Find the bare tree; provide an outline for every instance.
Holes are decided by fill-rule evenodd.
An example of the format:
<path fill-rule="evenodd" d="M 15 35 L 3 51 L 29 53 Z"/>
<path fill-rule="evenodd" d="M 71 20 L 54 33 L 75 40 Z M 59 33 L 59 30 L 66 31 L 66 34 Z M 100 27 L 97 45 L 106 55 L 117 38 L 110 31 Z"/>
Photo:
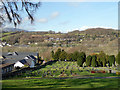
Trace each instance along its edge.
<path fill-rule="evenodd" d="M 38 9 L 40 7 L 41 3 L 39 2 L 34 3 L 32 2 L 27 2 L 27 0 L 22 0 L 19 2 L 10 2 L 7 0 L 6 1 L 0 0 L 2 5 L 0 5 L 0 13 L 1 11 L 0 20 L 0 25 L 1 25 L 6 21 L 4 16 L 5 16 L 6 14 L 7 18 L 11 24 L 12 23 L 13 23 L 15 27 L 19 24 L 20 24 L 22 20 L 21 13 L 20 15 L 19 11 L 25 11 L 27 13 L 29 20 L 30 18 L 31 24 L 34 20 L 33 14 L 35 13 L 36 9 Z M 5 14 L 5 15 L 3 15 L 3 11 Z"/>

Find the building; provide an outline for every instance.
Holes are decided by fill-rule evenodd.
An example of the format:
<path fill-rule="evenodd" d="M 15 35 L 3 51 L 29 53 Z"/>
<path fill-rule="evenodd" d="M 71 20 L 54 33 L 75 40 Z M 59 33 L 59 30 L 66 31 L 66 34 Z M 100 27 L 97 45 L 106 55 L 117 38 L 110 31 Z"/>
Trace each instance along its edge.
<path fill-rule="evenodd" d="M 4 74 L 12 71 L 13 69 L 14 71 L 14 64 L 2 64 L 1 63 L 0 68 L 2 68 L 1 73 Z"/>
<path fill-rule="evenodd" d="M 16 67 L 20 67 L 19 68 L 26 66 L 32 68 L 34 68 L 36 63 L 37 63 L 37 59 L 32 55 L 29 55 L 27 56 L 22 60 L 18 61 L 14 64 L 15 69 Z"/>
<path fill-rule="evenodd" d="M 0 66 L 2 69 L 2 74 L 4 74 L 8 72 L 10 72 L 16 68 L 17 67 L 21 68 L 22 67 L 27 67 L 25 66 L 32 68 L 34 68 L 37 62 L 37 58 L 35 57 L 37 57 L 37 53 L 25 52 L 11 52 L 7 53 L 2 53 L 2 57 L 6 57 L 2 59 L 2 64 L 1 62 Z"/>

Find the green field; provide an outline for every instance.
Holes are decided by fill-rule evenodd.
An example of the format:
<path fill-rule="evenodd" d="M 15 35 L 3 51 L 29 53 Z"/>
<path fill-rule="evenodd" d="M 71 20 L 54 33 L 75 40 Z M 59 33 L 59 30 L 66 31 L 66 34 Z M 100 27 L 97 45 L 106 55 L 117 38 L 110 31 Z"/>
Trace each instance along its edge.
<path fill-rule="evenodd" d="M 24 80 L 20 79 L 15 79 L 17 80 L 5 80 L 1 81 L 3 82 L 2 86 L 3 85 L 2 87 L 5 88 L 118 88 L 118 79 L 27 79 L 29 80 L 22 79 Z"/>
<path fill-rule="evenodd" d="M 117 77 L 118 75 L 111 73 L 107 73 L 107 70 L 106 73 L 91 73 L 91 70 L 95 70 L 93 71 L 100 70 L 104 70 L 108 67 L 95 68 L 89 67 L 78 67 L 76 62 L 70 62 L 58 61 L 50 65 L 48 65 L 40 69 L 33 71 L 27 71 L 27 73 L 23 74 L 24 75 L 18 77 L 18 76 L 11 78 L 8 80 L 2 80 L 3 89 L 4 88 L 118 88 L 118 81 L 120 81 L 116 78 L 111 78 L 113 77 Z M 92 77 L 112 77 L 110 78 L 96 79 Z M 115 69 L 114 67 L 113 69 Z"/>

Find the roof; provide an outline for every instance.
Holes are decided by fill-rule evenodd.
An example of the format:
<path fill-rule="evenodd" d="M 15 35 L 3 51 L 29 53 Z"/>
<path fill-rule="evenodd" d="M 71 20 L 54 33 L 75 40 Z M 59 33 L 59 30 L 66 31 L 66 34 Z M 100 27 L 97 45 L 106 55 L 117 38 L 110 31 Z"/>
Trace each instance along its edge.
<path fill-rule="evenodd" d="M 3 68 L 14 64 L 10 63 L 6 63 L 8 64 L 2 64 L 1 63 L 0 68 Z"/>
<path fill-rule="evenodd" d="M 35 60 L 32 59 L 25 59 L 18 61 L 25 65 L 31 65 L 31 62 Z"/>
<path fill-rule="evenodd" d="M 19 61 L 20 62 L 25 65 L 31 65 L 24 59 Z"/>
<path fill-rule="evenodd" d="M 5 64 L 10 63 L 14 63 L 18 61 L 23 60 L 25 57 L 30 55 L 30 57 L 32 57 L 32 60 L 34 56 L 37 56 L 37 53 L 27 52 L 28 53 L 24 52 L 19 52 L 13 53 L 11 54 L 16 54 L 17 53 L 19 55 L 8 55 L 8 53 L 3 52 L 2 55 L 6 57 L 4 60 L 4 62 Z"/>

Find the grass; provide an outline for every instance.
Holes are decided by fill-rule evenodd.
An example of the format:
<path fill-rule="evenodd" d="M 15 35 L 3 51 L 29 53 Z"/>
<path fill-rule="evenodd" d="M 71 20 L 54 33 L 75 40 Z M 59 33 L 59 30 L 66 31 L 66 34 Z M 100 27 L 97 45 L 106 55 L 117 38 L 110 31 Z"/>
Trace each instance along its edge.
<path fill-rule="evenodd" d="M 62 76 L 63 77 L 73 77 L 70 72 L 71 69 L 73 74 L 77 73 L 78 76 L 77 77 L 88 77 L 88 74 L 91 77 L 106 77 L 113 76 L 117 76 L 119 75 L 108 73 L 90 73 L 91 70 L 92 70 L 92 67 L 87 68 L 78 67 L 77 64 L 76 62 L 67 62 L 61 61 L 63 62 L 58 62 L 51 64 L 53 65 L 48 65 L 45 67 L 38 70 L 32 71 L 30 71 L 26 73 L 21 76 L 12 77 L 11 79 L 7 80 L 2 80 L 3 89 L 4 88 L 109 88 L 118 88 L 118 79 L 116 78 L 108 78 L 100 79 L 86 78 L 78 79 L 77 80 L 76 76 L 73 78 L 59 79 L 61 78 L 57 79 L 55 78 L 62 77 L 60 76 L 61 71 L 65 70 L 64 74 L 67 74 L 67 76 Z M 49 72 L 48 73 L 51 71 L 52 76 L 48 74 L 48 75 L 45 76 L 45 79 L 42 74 L 46 75 L 45 74 L 45 72 Z M 68 66 L 68 69 L 66 69 L 66 66 Z M 103 67 L 103 69 L 106 69 L 106 67 Z M 78 69 L 78 68 L 81 70 L 80 72 Z M 57 70 L 57 71 L 54 70 L 58 69 Z M 90 71 L 86 71 L 89 70 L 90 70 Z M 98 69 L 97 67 L 96 69 Z M 29 78 L 26 78 L 27 77 Z"/>
<path fill-rule="evenodd" d="M 4 88 L 118 88 L 118 79 L 32 79 L 24 80 L 26 79 L 20 80 L 22 79 L 17 79 L 15 80 L 3 80 L 2 83 L 3 83 L 2 86 Z"/>
<path fill-rule="evenodd" d="M 75 75 L 81 77 L 85 76 L 96 77 L 104 77 L 115 76 L 119 76 L 114 73 L 107 73 L 107 70 L 106 73 L 91 73 L 92 67 L 87 67 L 83 68 L 76 65 L 78 64 L 75 62 L 68 62 L 60 61 L 62 62 L 57 62 L 51 65 L 47 65 L 47 66 L 38 70 L 33 71 L 29 71 L 26 73 L 20 76 L 21 78 L 28 77 L 34 77 L 32 78 L 40 77 L 38 78 L 49 77 L 47 78 L 52 77 L 73 77 L 73 75 Z M 104 67 L 100 68 L 95 68 L 94 70 L 98 69 L 99 70 L 103 70 L 107 68 L 108 67 Z M 16 79 L 18 77 L 17 75 Z M 72 70 L 72 75 L 71 73 Z M 63 74 L 65 75 L 62 75 Z"/>

